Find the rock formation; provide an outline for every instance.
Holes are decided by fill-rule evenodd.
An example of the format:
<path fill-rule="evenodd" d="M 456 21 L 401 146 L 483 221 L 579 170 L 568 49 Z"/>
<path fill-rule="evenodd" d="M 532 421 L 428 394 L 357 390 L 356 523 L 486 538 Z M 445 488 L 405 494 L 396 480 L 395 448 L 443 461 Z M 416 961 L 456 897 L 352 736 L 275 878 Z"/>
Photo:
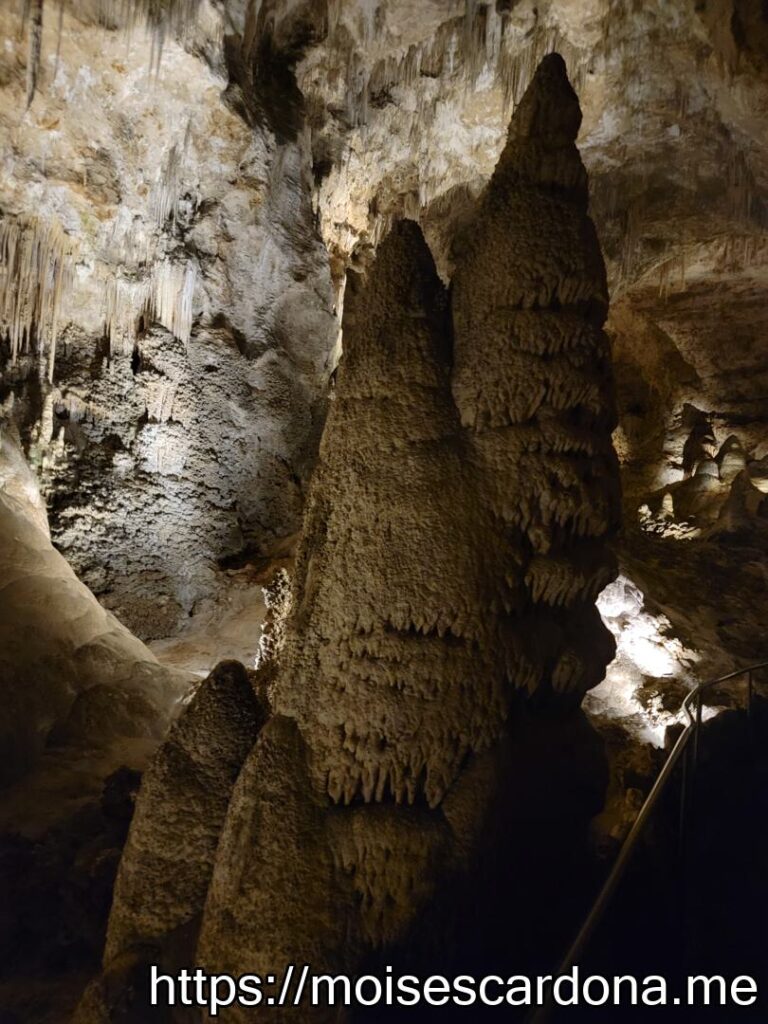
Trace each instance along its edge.
<path fill-rule="evenodd" d="M 233 605 L 248 599 L 258 608 L 260 589 L 240 567 L 282 553 L 301 523 L 303 482 L 308 478 L 322 425 L 329 355 L 338 332 L 326 251 L 314 227 L 306 137 L 278 140 L 266 124 L 247 124 L 232 94 L 221 41 L 224 23 L 233 51 L 242 43 L 229 17 L 195 1 L 46 3 L 22 5 L 30 16 L 25 25 L 13 4 L 0 8 L 0 35 L 8 43 L 0 58 L 0 132 L 10 140 L 0 198 L 0 403 L 8 401 L 48 504 L 52 538 L 81 579 L 128 628 L 146 642 L 176 636 L 228 616 Z M 29 50 L 38 86 L 28 112 L 24 65 Z M 257 627 L 228 653 L 248 658 L 258 639 Z"/>
<path fill-rule="evenodd" d="M 345 350 L 307 512 L 294 593 L 293 620 L 276 687 L 277 709 L 295 718 L 309 746 L 314 774 L 334 802 L 377 801 L 438 804 L 469 752 L 489 745 L 498 735 L 507 710 L 503 681 L 494 651 L 494 610 L 506 597 L 504 582 L 494 579 L 492 566 L 509 564 L 510 554 L 489 530 L 479 505 L 450 390 L 450 355 L 444 290 L 417 225 L 404 221 L 382 242 L 366 282 L 350 281 L 345 299 Z"/>
<path fill-rule="evenodd" d="M 311 963 L 314 969 L 357 969 L 368 950 L 410 944 L 440 885 L 477 867 L 511 769 L 538 763 L 561 741 L 556 727 L 527 726 L 516 691 L 567 691 L 569 708 L 601 676 L 612 647 L 600 631 L 592 601 L 613 570 L 606 547 L 617 518 L 616 464 L 609 445 L 613 417 L 608 352 L 602 328 L 606 307 L 604 269 L 586 208 L 586 180 L 574 143 L 580 112 L 559 57 L 543 62 L 510 127 L 510 140 L 458 262 L 450 305 L 421 232 L 413 222 L 398 223 L 380 245 L 368 273 L 348 282 L 344 316 L 344 353 L 307 505 L 288 617 L 271 671 L 272 717 L 262 730 L 233 788 L 203 909 L 201 888 L 193 887 L 202 916 L 196 961 L 209 971 L 273 973 L 287 963 Z M 159 927 L 141 903 L 138 868 L 159 858 L 162 808 L 151 796 L 161 777 L 176 817 L 188 770 L 171 756 L 178 740 L 172 737 L 143 788 L 113 907 L 107 960 L 118 951 L 128 920 L 133 944 L 155 939 Z M 186 888 L 180 902 L 186 921 L 196 915 Z M 249 1011 L 231 1007 L 225 1019 L 246 1020 Z M 163 930 L 177 911 L 161 902 Z M 531 735 L 550 738 L 536 755 Z M 513 785 L 515 807 L 526 802 Z"/>
<path fill-rule="evenodd" d="M 79 1018 L 86 1021 L 109 1015 L 110 993 L 120 990 L 128 977 L 134 978 L 142 995 L 149 964 L 158 964 L 169 970 L 190 963 L 193 958 L 202 908 L 211 878 L 221 829 L 236 779 L 260 729 L 269 715 L 266 697 L 255 676 L 237 662 L 222 662 L 201 685 L 181 719 L 176 723 L 143 778 L 137 806 L 119 868 L 104 955 L 105 977 L 94 982 L 84 997 Z"/>
<path fill-rule="evenodd" d="M 97 602 L 49 540 L 47 520 L 34 477 L 29 473 L 10 430 L 0 420 L 0 580 L 0 680 L 4 696 L 4 711 L 0 733 L 4 755 L 0 769 L 0 785 L 17 781 L 39 766 L 46 748 L 99 751 L 114 759 L 104 774 L 115 769 L 129 757 L 129 747 L 143 748 L 139 761 L 162 740 L 192 680 L 189 675 L 161 666 L 151 652 Z M 0 817 L 7 822 L 8 802 L 13 797 L 5 792 Z"/>
<path fill-rule="evenodd" d="M 142 794 L 123 857 L 115 890 L 115 911 L 111 917 L 105 955 L 108 961 L 129 951 L 138 936 L 142 945 L 156 944 L 158 959 L 170 935 L 193 926 L 210 881 L 219 835 L 235 780 L 269 712 L 264 695 L 258 696 L 246 669 L 238 662 L 223 662 L 203 681 L 181 720 L 175 724 L 163 746 L 142 780 Z"/>
<path fill-rule="evenodd" d="M 587 214 L 587 177 L 575 144 L 582 114 L 559 55 L 545 58 L 511 122 L 507 146 L 457 253 L 451 294 L 455 344 L 454 394 L 500 534 L 513 541 L 517 553 L 515 602 L 505 628 L 509 678 L 530 693 L 544 689 L 579 697 L 600 680 L 612 654 L 612 643 L 594 608 L 594 599 L 617 571 L 607 542 L 616 530 L 619 512 L 618 468 L 610 437 L 616 421 L 608 340 L 603 330 L 608 304 L 604 265 L 594 228 Z"/>

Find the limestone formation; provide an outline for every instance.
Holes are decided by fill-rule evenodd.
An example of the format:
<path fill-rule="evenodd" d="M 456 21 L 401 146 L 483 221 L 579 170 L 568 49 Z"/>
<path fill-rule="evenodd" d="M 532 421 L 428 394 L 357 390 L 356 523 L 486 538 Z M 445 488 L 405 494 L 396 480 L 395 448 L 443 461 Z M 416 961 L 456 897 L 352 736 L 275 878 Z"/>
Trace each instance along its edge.
<path fill-rule="evenodd" d="M 111 999 L 129 1003 L 133 1014 L 150 1013 L 145 1003 L 147 965 L 154 963 L 169 969 L 192 962 L 202 910 L 211 879 L 221 830 L 236 778 L 270 710 L 259 678 L 237 662 L 221 662 L 201 685 L 144 775 L 116 881 L 103 961 L 104 973 L 87 988 L 76 1015 L 77 1024 L 101 1024 L 111 1020 Z"/>
<path fill-rule="evenodd" d="M 506 711 L 503 680 L 493 641 L 494 610 L 510 600 L 505 583 L 493 580 L 493 565 L 508 565 L 514 555 L 487 528 L 475 491 L 451 397 L 444 292 L 418 227 L 405 221 L 381 245 L 366 282 L 349 281 L 345 303 L 345 351 L 308 504 L 287 642 L 275 695 L 279 710 L 296 718 L 309 745 L 312 768 L 334 801 L 439 802 L 469 751 L 487 746 L 498 736 Z"/>
<path fill-rule="evenodd" d="M 490 633 L 480 588 L 483 577 L 482 537 L 450 392 L 445 294 L 421 233 L 414 223 L 401 223 L 380 246 L 366 280 L 349 282 L 345 307 L 345 351 L 308 501 L 285 637 L 271 690 L 277 715 L 262 734 L 239 779 L 227 817 L 202 925 L 199 958 L 209 968 L 241 971 L 246 962 L 268 972 L 278 961 L 353 968 L 362 949 L 403 936 L 434 888 L 434 865 L 448 832 L 440 811 L 433 815 L 424 805 L 437 806 L 472 748 L 486 746 L 500 733 L 504 716 L 502 681 L 488 656 Z"/>
<path fill-rule="evenodd" d="M 127 758 L 127 746 L 152 748 L 162 740 L 192 679 L 160 665 L 151 652 L 93 597 L 49 539 L 47 520 L 35 479 L 26 467 L 12 433 L 0 420 L 0 676 L 4 705 L 0 735 L 4 756 L 0 769 L 0 785 L 6 785 L 36 770 L 47 747 L 86 751 L 113 749 L 115 757 Z M 41 803 L 48 803 L 52 781 L 41 787 L 50 790 Z M 105 774 L 119 766 L 119 759 Z"/>
<path fill-rule="evenodd" d="M 609 543 L 617 528 L 619 509 L 618 468 L 610 437 L 616 422 L 608 342 L 603 329 L 608 304 L 605 271 L 595 230 L 587 214 L 587 177 L 575 144 L 582 115 L 561 58 L 553 53 L 542 62 L 511 123 L 507 144 L 476 214 L 457 249 L 452 294 L 455 351 L 454 394 L 499 532 L 514 542 L 520 554 L 519 579 L 525 590 L 521 613 L 508 617 L 505 632 L 509 676 L 515 687 L 579 695 L 599 681 L 612 654 L 612 644 L 593 609 L 594 599 L 616 573 Z"/>
<path fill-rule="evenodd" d="M 747 458 L 740 441 L 736 435 L 730 435 L 721 445 L 716 458 L 720 479 L 725 483 L 729 484 L 746 468 Z"/>
<path fill-rule="evenodd" d="M 115 888 L 114 910 L 111 916 L 105 952 L 106 965 L 136 947 L 154 947 L 160 960 L 165 946 L 176 934 L 194 929 L 208 888 L 220 831 L 235 781 L 255 738 L 268 715 L 266 699 L 257 695 L 248 672 L 239 662 L 222 662 L 200 686 L 187 710 L 175 725 L 144 776 Z"/>
<path fill-rule="evenodd" d="M 353 968 L 362 949 L 406 941 L 438 884 L 476 856 L 485 811 L 501 782 L 494 757 L 479 771 L 481 754 L 505 746 L 514 690 L 521 685 L 576 693 L 599 681 L 613 648 L 592 601 L 613 570 L 605 547 L 617 521 L 616 466 L 609 441 L 613 418 L 608 350 L 601 328 L 607 304 L 600 252 L 586 213 L 586 183 L 574 144 L 579 110 L 558 58 L 543 63 L 510 130 L 510 144 L 480 209 L 470 249 L 454 281 L 455 363 L 452 367 L 444 292 L 419 229 L 409 222 L 398 224 L 380 247 L 365 279 L 351 278 L 345 299 L 343 359 L 306 510 L 290 613 L 272 688 L 277 717 L 264 732 L 236 788 L 224 830 L 201 932 L 200 955 L 209 969 L 299 960 Z M 270 833 L 284 773 L 295 779 L 290 794 L 283 794 L 285 858 Z M 520 309 L 536 278 L 538 308 Z M 347 916 L 347 941 L 339 947 L 339 914 Z"/>

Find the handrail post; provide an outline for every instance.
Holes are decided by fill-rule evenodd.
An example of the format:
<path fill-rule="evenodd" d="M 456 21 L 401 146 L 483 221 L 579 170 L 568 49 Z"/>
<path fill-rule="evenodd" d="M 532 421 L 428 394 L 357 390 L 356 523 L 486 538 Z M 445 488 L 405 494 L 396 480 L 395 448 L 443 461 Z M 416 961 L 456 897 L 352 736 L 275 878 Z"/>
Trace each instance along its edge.
<path fill-rule="evenodd" d="M 696 710 L 693 760 L 694 776 L 698 767 L 699 753 L 699 746 L 703 715 L 703 697 L 701 687 L 697 691 Z"/>
<path fill-rule="evenodd" d="M 681 776 L 680 801 L 678 831 L 678 856 L 681 863 L 684 863 L 685 855 L 686 821 L 687 813 L 688 791 L 688 769 L 689 753 L 687 747 L 683 752 L 682 759 Z"/>

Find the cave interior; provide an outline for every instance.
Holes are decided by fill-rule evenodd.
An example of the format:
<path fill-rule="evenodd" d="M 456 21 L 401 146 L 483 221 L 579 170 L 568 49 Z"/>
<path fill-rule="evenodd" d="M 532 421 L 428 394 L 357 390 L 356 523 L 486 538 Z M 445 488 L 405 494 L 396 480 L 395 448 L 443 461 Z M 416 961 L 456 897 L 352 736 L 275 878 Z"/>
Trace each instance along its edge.
<path fill-rule="evenodd" d="M 493 1006 L 312 1005 L 297 988 L 288 1005 L 156 1005 L 148 970 L 268 977 L 293 964 L 348 978 L 556 975 L 559 967 L 603 976 L 663 976 L 679 987 L 694 973 L 756 980 L 752 1002 L 676 1007 L 675 1020 L 766 1019 L 768 932 L 768 272 L 768 4 L 759 0 L 0 0 L 0 687 L 0 1024 L 172 1024 L 470 1019 Z M 653 1005 L 554 1007 L 551 992 L 539 1007 L 507 999 L 510 1020 L 664 1018 Z"/>

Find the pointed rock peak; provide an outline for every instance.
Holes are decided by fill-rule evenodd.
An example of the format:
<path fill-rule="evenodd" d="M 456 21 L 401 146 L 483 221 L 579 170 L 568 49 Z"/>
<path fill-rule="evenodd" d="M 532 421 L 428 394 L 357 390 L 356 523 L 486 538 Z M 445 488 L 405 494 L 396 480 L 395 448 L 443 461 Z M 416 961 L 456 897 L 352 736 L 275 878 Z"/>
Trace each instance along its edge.
<path fill-rule="evenodd" d="M 564 60 L 558 53 L 551 53 L 541 61 L 510 122 L 506 144 L 499 160 L 486 195 L 491 203 L 498 201 L 499 193 L 506 194 L 512 183 L 527 182 L 537 188 L 565 190 L 581 205 L 587 207 L 587 177 L 576 144 L 582 117 L 578 98 L 569 81 Z"/>
<path fill-rule="evenodd" d="M 404 358 L 404 345 L 415 358 L 417 351 L 443 362 L 447 356 L 440 349 L 445 332 L 446 291 L 438 275 L 432 255 L 419 226 L 411 220 L 403 220 L 396 223 L 378 248 L 366 275 L 349 274 L 345 298 L 343 326 L 345 351 L 351 354 L 352 348 L 365 350 L 370 357 L 377 358 L 375 350 L 391 348 L 390 356 Z M 403 320 L 428 322 L 430 328 L 425 332 L 412 327 L 405 330 L 398 326 Z"/>
<path fill-rule="evenodd" d="M 375 287 L 384 287 L 397 293 L 401 303 L 407 301 L 418 310 L 423 311 L 434 306 L 435 296 L 443 291 L 431 253 L 419 225 L 410 219 L 397 221 L 388 234 L 379 245 L 365 283 L 365 291 Z"/>
<path fill-rule="evenodd" d="M 582 117 L 578 98 L 568 78 L 565 60 L 557 53 L 551 53 L 543 58 L 513 116 L 509 128 L 509 141 L 525 139 L 541 139 L 555 145 L 575 142 L 580 128 Z"/>

